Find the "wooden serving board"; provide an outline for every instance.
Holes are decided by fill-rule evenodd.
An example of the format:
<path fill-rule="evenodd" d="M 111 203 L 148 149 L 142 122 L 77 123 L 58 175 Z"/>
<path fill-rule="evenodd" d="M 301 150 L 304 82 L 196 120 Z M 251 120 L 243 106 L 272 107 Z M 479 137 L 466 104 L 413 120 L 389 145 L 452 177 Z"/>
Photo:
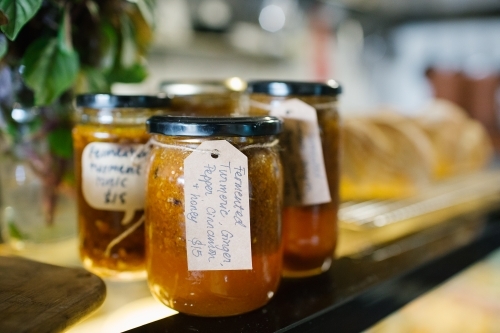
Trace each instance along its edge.
<path fill-rule="evenodd" d="M 105 283 L 98 277 L 80 268 L 69 268 L 50 265 L 17 257 L 10 257 L 0 256 L 0 333 L 50 333 L 63 331 L 97 308 L 103 303 L 106 293 Z"/>

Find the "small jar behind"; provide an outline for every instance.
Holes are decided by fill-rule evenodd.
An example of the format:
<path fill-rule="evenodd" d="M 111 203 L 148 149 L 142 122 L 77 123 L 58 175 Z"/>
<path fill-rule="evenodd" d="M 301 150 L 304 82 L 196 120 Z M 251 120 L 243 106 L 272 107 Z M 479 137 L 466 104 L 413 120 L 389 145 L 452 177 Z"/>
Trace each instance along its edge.
<path fill-rule="evenodd" d="M 225 80 L 189 80 L 165 81 L 160 84 L 160 92 L 166 95 L 172 99 L 171 106 L 171 110 L 174 115 L 195 116 L 229 116 L 235 114 L 240 114 L 241 109 L 240 104 L 240 99 L 242 94 L 246 88 L 246 82 L 236 76 Z"/>
<path fill-rule="evenodd" d="M 283 216 L 284 266 L 283 273 L 284 277 L 298 277 L 316 275 L 329 269 L 332 261 L 337 241 L 337 222 L 339 175 L 339 122 L 337 108 L 337 97 L 340 92 L 340 86 L 332 80 L 329 84 L 305 82 L 268 81 L 254 81 L 248 83 L 249 115 L 268 114 L 284 118 L 284 131 L 281 137 L 283 149 L 282 158 L 285 169 L 285 205 Z"/>
<path fill-rule="evenodd" d="M 146 242 L 148 282 L 153 295 L 163 303 L 180 312 L 201 316 L 228 316 L 247 312 L 265 305 L 274 294 L 281 278 L 282 262 L 281 230 L 282 192 L 283 181 L 276 136 L 281 130 L 281 121 L 272 117 L 238 118 L 154 117 L 147 121 L 149 132 L 154 134 L 151 140 L 153 146 L 149 165 L 146 200 Z"/>
<path fill-rule="evenodd" d="M 81 259 L 85 268 L 102 277 L 126 280 L 145 278 L 144 221 L 145 173 L 147 152 L 144 145 L 149 139 L 145 126 L 146 120 L 153 115 L 165 113 L 169 105 L 169 99 L 150 96 L 121 96 L 106 94 L 77 95 L 77 123 L 73 130 L 73 140 L 75 160 L 75 168 L 78 200 L 79 246 Z"/>

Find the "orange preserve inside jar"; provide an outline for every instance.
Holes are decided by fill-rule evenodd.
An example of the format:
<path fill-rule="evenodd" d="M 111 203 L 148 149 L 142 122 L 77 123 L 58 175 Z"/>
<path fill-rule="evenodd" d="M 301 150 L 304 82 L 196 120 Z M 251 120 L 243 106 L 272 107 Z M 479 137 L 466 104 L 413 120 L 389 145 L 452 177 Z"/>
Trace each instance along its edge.
<path fill-rule="evenodd" d="M 273 114 L 273 109 L 279 106 L 288 100 L 297 99 L 313 107 L 316 111 L 326 176 L 331 200 L 327 202 L 318 204 L 302 205 L 285 201 L 285 207 L 283 213 L 283 231 L 284 251 L 283 276 L 288 277 L 301 277 L 319 274 L 329 269 L 332 262 L 337 241 L 337 224 L 339 173 L 339 119 L 337 109 L 337 97 L 340 93 L 340 86 L 333 80 L 326 83 L 278 81 L 254 81 L 248 83 L 249 114 L 254 115 Z M 282 154 L 291 154 L 284 145 Z M 285 175 L 286 182 L 296 175 Z M 287 130 L 287 120 L 285 116 L 285 133 Z M 289 168 L 285 168 L 285 173 L 289 172 Z M 290 185 L 285 183 L 285 190 Z"/>
<path fill-rule="evenodd" d="M 148 120 L 148 130 L 153 136 L 147 183 L 146 206 L 146 264 L 149 285 L 153 295 L 166 305 L 180 312 L 200 316 L 229 316 L 247 312 L 265 305 L 274 294 L 280 281 L 282 266 L 281 218 L 283 190 L 282 168 L 277 147 L 277 135 L 281 130 L 281 121 L 273 117 L 210 118 L 196 117 L 154 117 Z M 222 185 L 225 180 L 223 165 L 214 160 L 212 175 L 189 176 L 193 167 L 185 167 L 185 163 L 196 154 L 208 152 L 198 147 L 215 142 L 230 145 L 236 153 L 226 155 L 233 159 L 234 154 L 240 155 L 247 159 L 249 223 L 247 238 L 232 241 L 226 245 L 233 251 L 245 249 L 246 254 L 231 253 L 233 260 L 247 259 L 252 268 L 228 269 L 219 266 L 198 268 L 191 266 L 192 255 L 205 259 L 204 263 L 211 263 L 211 251 L 221 261 L 224 247 L 223 231 L 219 236 L 217 228 L 237 228 L 237 213 L 241 196 Z M 190 190 L 193 179 L 202 183 L 204 191 L 213 191 L 217 197 L 206 197 L 207 193 L 201 193 L 200 199 L 210 208 L 198 209 L 197 224 L 192 222 L 193 202 Z M 189 235 L 194 226 L 213 238 L 201 236 L 197 244 Z M 226 174 L 230 182 L 237 177 L 235 162 L 231 160 L 233 170 Z M 223 208 L 229 211 L 230 220 L 223 220 Z M 195 165 L 205 166 L 206 162 L 199 163 L 197 159 Z M 218 155 L 208 154 L 206 158 L 210 159 Z M 201 215 L 204 210 L 209 215 Z M 248 248 L 243 244 L 248 240 Z"/>
<path fill-rule="evenodd" d="M 144 145 L 150 137 L 146 130 L 145 121 L 154 114 L 163 114 L 169 105 L 169 99 L 150 96 L 122 96 L 106 94 L 77 95 L 77 123 L 73 130 L 73 138 L 78 199 L 79 247 L 81 259 L 85 268 L 101 277 L 125 280 L 145 278 L 144 219 L 144 205 L 147 153 Z"/>
<path fill-rule="evenodd" d="M 160 92 L 171 98 L 171 112 L 176 115 L 197 116 L 229 116 L 235 114 L 239 114 L 241 111 L 240 101 L 242 93 L 246 90 L 246 82 L 237 77 L 234 77 L 223 80 L 187 80 L 167 81 L 160 83 Z"/>

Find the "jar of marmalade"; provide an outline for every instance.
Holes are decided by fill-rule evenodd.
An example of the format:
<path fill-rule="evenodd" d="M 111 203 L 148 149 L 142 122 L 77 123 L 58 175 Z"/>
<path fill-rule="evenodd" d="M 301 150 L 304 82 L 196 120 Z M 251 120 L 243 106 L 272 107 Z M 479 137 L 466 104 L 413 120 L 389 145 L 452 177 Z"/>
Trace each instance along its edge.
<path fill-rule="evenodd" d="M 269 114 L 284 117 L 284 131 L 282 135 L 282 159 L 285 167 L 285 193 L 293 195 L 285 196 L 285 206 L 283 215 L 284 266 L 283 273 L 284 277 L 297 277 L 314 275 L 326 271 L 330 267 L 337 241 L 337 223 L 339 172 L 339 121 L 337 109 L 337 97 L 340 92 L 340 86 L 333 80 L 326 83 L 273 81 L 256 81 L 248 83 L 249 114 L 254 115 Z M 306 199 L 307 190 L 310 190 L 310 198 Z"/>
<path fill-rule="evenodd" d="M 144 204 L 146 160 L 147 153 L 144 146 L 149 139 L 145 126 L 146 120 L 154 114 L 163 113 L 169 105 L 169 99 L 150 96 L 121 96 L 106 94 L 77 95 L 77 123 L 73 130 L 73 142 L 74 146 L 79 228 L 79 248 L 84 267 L 99 276 L 120 279 L 145 278 L 144 237 Z"/>
<path fill-rule="evenodd" d="M 240 99 L 242 94 L 246 88 L 246 82 L 236 76 L 225 80 L 189 80 L 165 81 L 160 84 L 160 92 L 165 94 L 172 99 L 171 104 L 171 110 L 175 115 L 196 116 L 227 116 L 240 113 Z"/>
<path fill-rule="evenodd" d="M 236 118 L 162 117 L 158 116 L 150 119 L 147 124 L 149 132 L 153 134 L 146 197 L 146 264 L 149 285 L 153 295 L 166 305 L 180 312 L 201 316 L 230 316 L 250 311 L 265 305 L 274 294 L 280 281 L 282 266 L 281 215 L 282 207 L 282 169 L 277 148 L 277 135 L 281 130 L 281 121 L 274 117 Z"/>

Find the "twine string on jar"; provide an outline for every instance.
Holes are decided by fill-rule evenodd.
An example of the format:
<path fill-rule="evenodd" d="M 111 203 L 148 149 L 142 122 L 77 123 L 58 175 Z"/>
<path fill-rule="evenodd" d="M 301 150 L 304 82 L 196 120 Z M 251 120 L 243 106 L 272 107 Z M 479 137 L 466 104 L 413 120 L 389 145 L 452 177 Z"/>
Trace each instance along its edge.
<path fill-rule="evenodd" d="M 111 249 L 132 233 L 144 223 L 145 219 L 144 213 L 137 222 L 136 222 L 123 232 L 111 241 L 106 248 L 106 249 L 104 253 L 106 257 L 110 257 Z"/>
<path fill-rule="evenodd" d="M 152 137 L 151 137 L 145 146 L 156 146 L 164 148 L 176 149 L 180 150 L 197 152 L 206 153 L 217 156 L 221 155 L 219 151 L 215 149 L 201 149 L 182 146 L 170 144 L 166 144 L 158 141 Z M 263 143 L 253 144 L 243 147 L 239 148 L 240 151 L 257 148 L 269 148 L 277 146 L 280 140 L 276 139 L 271 142 L 267 143 Z M 137 153 L 135 153 L 131 156 L 132 164 L 136 164 Z"/>
<path fill-rule="evenodd" d="M 280 101 L 273 101 L 273 103 L 266 103 L 260 102 L 256 100 L 251 99 L 249 102 L 251 107 L 252 106 L 259 109 L 270 111 L 276 108 L 281 104 L 288 100 Z M 310 105 L 317 110 L 326 110 L 334 108 L 337 106 L 337 102 L 329 102 L 325 103 L 309 104 Z"/>

